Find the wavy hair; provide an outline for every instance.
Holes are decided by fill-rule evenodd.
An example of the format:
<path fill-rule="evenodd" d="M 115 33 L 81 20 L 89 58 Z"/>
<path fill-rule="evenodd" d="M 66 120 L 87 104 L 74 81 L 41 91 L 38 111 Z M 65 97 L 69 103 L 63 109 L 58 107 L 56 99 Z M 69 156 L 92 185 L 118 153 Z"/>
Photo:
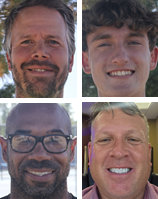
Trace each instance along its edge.
<path fill-rule="evenodd" d="M 88 10 L 83 10 L 82 23 L 82 48 L 85 53 L 88 49 L 87 42 L 87 35 L 91 33 L 95 32 L 95 29 L 100 26 L 114 26 L 117 28 L 121 28 L 125 23 L 128 27 L 128 28 L 134 31 L 143 31 L 147 32 L 148 37 L 149 41 L 149 47 L 150 51 L 152 51 L 156 43 L 156 39 L 158 35 L 158 12 L 151 11 L 141 3 L 137 0 L 101 0 L 97 2 Z"/>

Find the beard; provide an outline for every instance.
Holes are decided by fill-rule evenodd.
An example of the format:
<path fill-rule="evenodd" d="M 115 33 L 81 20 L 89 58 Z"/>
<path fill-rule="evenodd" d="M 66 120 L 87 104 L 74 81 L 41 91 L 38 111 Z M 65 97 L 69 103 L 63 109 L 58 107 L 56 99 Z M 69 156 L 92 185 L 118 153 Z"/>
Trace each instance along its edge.
<path fill-rule="evenodd" d="M 40 62 L 37 60 L 33 60 L 29 62 L 25 62 L 21 64 L 21 69 L 23 72 L 23 74 L 20 74 L 16 67 L 16 65 L 11 63 L 12 73 L 13 77 L 16 87 L 17 91 L 21 96 L 35 98 L 51 98 L 60 96 L 62 94 L 64 86 L 68 76 L 69 68 L 69 63 L 63 67 L 63 69 L 62 73 L 58 76 L 59 72 L 59 67 L 56 65 L 49 63 L 51 62 L 45 61 Z M 32 79 L 28 78 L 28 77 L 25 70 L 22 70 L 26 67 L 32 65 L 30 66 L 35 65 L 43 66 L 41 65 L 49 66 L 53 71 L 55 75 L 50 79 L 51 78 L 41 77 L 32 77 Z"/>
<path fill-rule="evenodd" d="M 10 161 L 8 156 L 8 168 L 11 178 L 11 187 L 15 194 L 17 198 L 42 199 L 53 198 L 55 199 L 62 198 L 65 193 L 67 190 L 67 177 L 69 173 L 70 167 L 69 161 L 67 164 L 63 172 L 61 174 L 60 171 L 60 166 L 56 163 L 46 160 L 39 162 L 36 160 L 30 160 L 20 165 L 18 169 L 18 174 L 16 174 L 15 167 L 13 163 L 13 161 Z M 44 168 L 55 170 L 54 174 L 52 175 L 55 175 L 53 182 L 43 182 L 33 181 L 33 185 L 28 183 L 25 177 L 27 171 L 25 170 L 30 169 L 41 169 Z"/>

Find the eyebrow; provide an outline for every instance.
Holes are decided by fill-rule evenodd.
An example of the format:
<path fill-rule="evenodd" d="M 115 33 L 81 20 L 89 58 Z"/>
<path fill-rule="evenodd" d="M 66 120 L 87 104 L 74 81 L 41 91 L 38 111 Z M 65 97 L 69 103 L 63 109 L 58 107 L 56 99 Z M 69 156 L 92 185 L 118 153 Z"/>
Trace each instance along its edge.
<path fill-rule="evenodd" d="M 130 129 L 126 131 L 125 134 L 129 134 L 138 133 L 140 131 L 136 129 Z M 116 132 L 110 131 L 104 131 L 101 133 L 105 134 L 109 134 L 108 135 L 115 133 Z"/>
<path fill-rule="evenodd" d="M 21 35 L 19 39 L 21 40 L 22 39 L 26 39 L 31 37 L 31 35 Z"/>
<path fill-rule="evenodd" d="M 91 43 L 98 40 L 107 39 L 111 38 L 113 37 L 109 34 L 100 34 L 93 38 L 92 42 L 91 40 Z"/>
<path fill-rule="evenodd" d="M 112 38 L 112 35 L 108 34 L 100 34 L 93 38 L 92 42 L 91 40 L 91 43 L 98 40 L 107 39 Z M 130 38 L 131 37 L 138 37 L 145 38 L 145 35 L 143 33 L 137 32 L 133 32 L 129 33 L 128 37 Z"/>
<path fill-rule="evenodd" d="M 127 135 L 128 134 L 138 133 L 140 131 L 135 129 L 131 129 L 127 131 Z"/>
<path fill-rule="evenodd" d="M 58 35 L 46 35 L 45 38 L 59 39 L 60 39 L 62 38 Z M 33 36 L 31 35 L 21 35 L 20 38 L 20 40 L 23 39 L 31 38 Z"/>
<path fill-rule="evenodd" d="M 26 134 L 30 134 L 33 132 L 30 130 L 25 130 L 19 129 L 15 131 L 14 134 L 21 134 L 22 133 Z M 60 133 L 64 135 L 65 135 L 62 130 L 58 129 L 54 129 L 46 131 L 46 134 L 56 133 Z"/>
<path fill-rule="evenodd" d="M 30 130 L 25 130 L 19 129 L 15 131 L 14 134 L 18 133 L 18 134 L 22 133 L 31 134 L 32 131 Z"/>
<path fill-rule="evenodd" d="M 133 32 L 129 33 L 128 37 L 138 37 L 145 38 L 145 35 L 143 33 L 137 32 Z"/>
<path fill-rule="evenodd" d="M 58 35 L 53 35 L 55 36 L 51 35 L 47 35 L 44 37 L 49 38 L 53 38 L 54 39 L 55 38 L 60 39 L 62 38 Z"/>
<path fill-rule="evenodd" d="M 62 133 L 64 132 L 59 129 L 54 129 L 46 131 L 47 134 L 56 133 L 60 133 L 64 135 L 66 134 Z"/>

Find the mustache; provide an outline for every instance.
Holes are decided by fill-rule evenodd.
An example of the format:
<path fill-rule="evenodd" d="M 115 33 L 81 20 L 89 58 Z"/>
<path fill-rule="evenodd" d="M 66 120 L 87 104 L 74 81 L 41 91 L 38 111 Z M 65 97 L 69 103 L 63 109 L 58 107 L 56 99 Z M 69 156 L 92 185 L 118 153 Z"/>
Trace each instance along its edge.
<path fill-rule="evenodd" d="M 29 62 L 25 62 L 21 64 L 21 69 L 24 69 L 26 67 L 36 65 L 43 66 L 44 65 L 50 67 L 55 73 L 56 75 L 59 71 L 59 67 L 57 65 L 53 64 L 48 61 L 42 61 L 36 60 L 32 60 Z"/>
<path fill-rule="evenodd" d="M 44 160 L 40 162 L 36 160 L 28 160 L 28 161 L 24 163 L 24 164 L 20 166 L 20 170 L 33 169 L 40 169 L 44 168 L 54 170 L 58 170 L 60 169 L 58 165 L 54 162 L 46 160 Z"/>

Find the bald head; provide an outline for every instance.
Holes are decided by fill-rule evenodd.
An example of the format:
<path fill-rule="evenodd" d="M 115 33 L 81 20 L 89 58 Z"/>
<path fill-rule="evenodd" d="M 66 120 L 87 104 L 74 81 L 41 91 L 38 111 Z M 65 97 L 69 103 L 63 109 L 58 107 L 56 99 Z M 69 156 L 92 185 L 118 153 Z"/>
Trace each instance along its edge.
<path fill-rule="evenodd" d="M 7 119 L 6 126 L 6 134 L 13 134 L 15 133 L 17 129 L 22 130 L 29 130 L 30 127 L 35 128 L 40 130 L 40 131 L 45 129 L 45 126 L 55 129 L 59 129 L 61 130 L 67 135 L 71 134 L 71 123 L 70 118 L 68 114 L 64 108 L 58 104 L 54 103 L 21 103 L 14 107 L 9 114 Z"/>

